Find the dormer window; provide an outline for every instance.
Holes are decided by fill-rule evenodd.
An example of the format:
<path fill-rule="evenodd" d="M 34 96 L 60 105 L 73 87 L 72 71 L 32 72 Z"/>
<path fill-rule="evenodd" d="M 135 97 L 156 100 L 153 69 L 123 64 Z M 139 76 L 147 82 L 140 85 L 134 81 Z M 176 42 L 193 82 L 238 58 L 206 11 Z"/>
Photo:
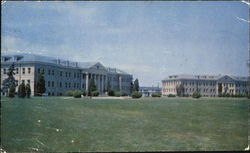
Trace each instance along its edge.
<path fill-rule="evenodd" d="M 99 66 L 96 66 L 97 69 L 99 69 Z"/>

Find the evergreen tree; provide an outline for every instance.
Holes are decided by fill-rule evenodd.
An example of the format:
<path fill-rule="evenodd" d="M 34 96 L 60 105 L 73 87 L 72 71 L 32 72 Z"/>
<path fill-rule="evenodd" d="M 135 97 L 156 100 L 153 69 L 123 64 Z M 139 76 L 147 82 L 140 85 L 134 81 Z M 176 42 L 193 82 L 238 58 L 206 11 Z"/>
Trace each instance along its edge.
<path fill-rule="evenodd" d="M 19 85 L 18 90 L 18 94 L 19 98 L 25 98 L 26 95 L 25 86 L 24 82 L 23 82 Z"/>
<path fill-rule="evenodd" d="M 36 95 L 41 96 L 42 96 L 43 92 L 44 94 L 46 90 L 45 85 L 44 72 L 42 72 L 39 76 L 38 82 L 36 86 Z"/>
<path fill-rule="evenodd" d="M 3 79 L 2 88 L 2 92 L 7 93 L 8 96 L 13 94 L 9 94 L 10 89 L 11 87 L 13 92 L 13 87 L 16 87 L 17 85 L 16 81 L 17 82 L 14 77 L 15 73 L 14 70 L 15 72 L 15 67 L 14 63 L 9 67 L 8 71 L 7 76 L 8 74 L 8 79 L 7 77 L 4 81 Z"/>
<path fill-rule="evenodd" d="M 30 98 L 31 93 L 31 89 L 29 84 L 26 84 L 26 85 L 25 89 L 27 98 Z"/>
<path fill-rule="evenodd" d="M 91 96 L 92 94 L 92 92 L 97 90 L 94 79 L 92 78 L 90 81 L 88 95 Z"/>
<path fill-rule="evenodd" d="M 11 98 L 15 97 L 15 87 L 17 86 L 13 85 L 12 85 L 9 90 L 8 96 Z"/>
<path fill-rule="evenodd" d="M 184 96 L 185 89 L 184 88 L 183 84 L 178 85 L 176 86 L 177 96 Z"/>
<path fill-rule="evenodd" d="M 134 90 L 134 86 L 133 81 L 131 81 L 130 87 L 130 91 L 131 95 Z"/>
<path fill-rule="evenodd" d="M 134 82 L 134 87 L 133 91 L 139 91 L 139 82 L 137 78 Z"/>

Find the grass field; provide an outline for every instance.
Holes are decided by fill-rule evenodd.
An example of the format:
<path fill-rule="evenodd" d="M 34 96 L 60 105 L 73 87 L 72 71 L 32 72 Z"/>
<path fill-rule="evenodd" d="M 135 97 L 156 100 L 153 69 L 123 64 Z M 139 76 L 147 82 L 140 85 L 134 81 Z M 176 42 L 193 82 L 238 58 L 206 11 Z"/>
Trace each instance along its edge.
<path fill-rule="evenodd" d="M 244 150 L 248 143 L 248 112 L 249 103 L 248 99 L 240 98 L 236 99 L 216 98 L 207 99 L 203 98 L 197 100 L 190 98 L 149 98 L 118 100 L 112 99 L 99 100 L 101 99 L 63 99 L 63 97 L 52 97 L 46 98 L 34 97 L 30 99 L 10 99 L 3 97 L 1 104 L 1 148 L 7 151 L 14 152 L 33 151 L 52 152 L 103 151 L 175 151 L 177 150 L 182 151 L 186 150 L 190 151 L 197 150 Z"/>

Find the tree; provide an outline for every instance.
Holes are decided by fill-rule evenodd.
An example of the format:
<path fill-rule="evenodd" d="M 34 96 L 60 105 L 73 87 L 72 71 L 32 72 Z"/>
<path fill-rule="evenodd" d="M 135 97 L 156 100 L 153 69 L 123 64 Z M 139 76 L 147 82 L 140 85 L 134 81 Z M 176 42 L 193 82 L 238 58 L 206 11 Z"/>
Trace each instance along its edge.
<path fill-rule="evenodd" d="M 178 85 L 176 86 L 177 96 L 183 96 L 185 91 L 183 84 Z"/>
<path fill-rule="evenodd" d="M 134 90 L 134 86 L 133 81 L 131 81 L 130 87 L 130 91 L 131 95 Z"/>
<path fill-rule="evenodd" d="M 44 94 L 46 90 L 45 85 L 44 72 L 42 72 L 39 76 L 38 82 L 36 86 L 36 95 L 41 96 L 42 96 L 43 92 Z"/>
<path fill-rule="evenodd" d="M 8 74 L 8 79 L 7 77 L 4 81 L 3 79 L 2 87 L 2 91 L 3 93 L 7 93 L 6 95 L 10 96 L 9 95 L 9 91 L 11 87 L 13 92 L 13 87 L 16 87 L 17 85 L 17 79 L 16 81 L 14 77 L 15 73 L 15 67 L 14 63 L 9 67 L 8 71 L 7 76 Z"/>
<path fill-rule="evenodd" d="M 139 82 L 137 78 L 134 82 L 134 86 L 133 91 L 139 91 Z"/>
<path fill-rule="evenodd" d="M 90 81 L 88 95 L 91 96 L 92 96 L 92 92 L 97 90 L 94 79 L 92 78 Z"/>
<path fill-rule="evenodd" d="M 26 85 L 25 89 L 27 98 L 30 98 L 31 92 L 30 84 L 26 84 Z"/>
<path fill-rule="evenodd" d="M 18 94 L 19 98 L 25 98 L 26 95 L 25 86 L 24 82 L 23 82 L 19 85 L 18 90 Z"/>
<path fill-rule="evenodd" d="M 8 96 L 11 98 L 15 97 L 15 90 L 16 86 L 14 85 L 12 85 L 9 90 Z"/>

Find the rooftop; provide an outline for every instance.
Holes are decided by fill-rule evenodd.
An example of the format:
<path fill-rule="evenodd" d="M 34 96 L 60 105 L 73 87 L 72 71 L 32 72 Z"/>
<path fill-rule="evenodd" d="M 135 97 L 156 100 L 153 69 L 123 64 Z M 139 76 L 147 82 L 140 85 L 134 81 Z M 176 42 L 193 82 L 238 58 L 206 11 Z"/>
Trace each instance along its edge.
<path fill-rule="evenodd" d="M 168 77 L 163 79 L 164 80 L 178 80 L 183 79 L 183 80 L 187 79 L 186 80 L 190 79 L 195 80 L 217 80 L 223 77 L 228 76 L 233 79 L 239 81 L 247 81 L 248 78 L 247 77 L 243 77 L 228 75 L 195 75 L 185 74 L 182 74 L 178 75 L 172 75 Z"/>
<path fill-rule="evenodd" d="M 36 54 L 22 53 L 13 53 L 5 54 L 5 53 L 1 55 L 1 63 L 11 63 L 16 62 L 21 63 L 34 62 L 38 62 L 54 64 L 62 66 L 72 67 L 77 68 L 81 68 L 86 69 L 91 67 L 100 62 L 78 62 L 66 60 L 48 56 L 40 55 Z M 124 74 L 129 74 L 117 68 L 115 68 L 105 67 L 107 71 L 111 73 Z"/>

